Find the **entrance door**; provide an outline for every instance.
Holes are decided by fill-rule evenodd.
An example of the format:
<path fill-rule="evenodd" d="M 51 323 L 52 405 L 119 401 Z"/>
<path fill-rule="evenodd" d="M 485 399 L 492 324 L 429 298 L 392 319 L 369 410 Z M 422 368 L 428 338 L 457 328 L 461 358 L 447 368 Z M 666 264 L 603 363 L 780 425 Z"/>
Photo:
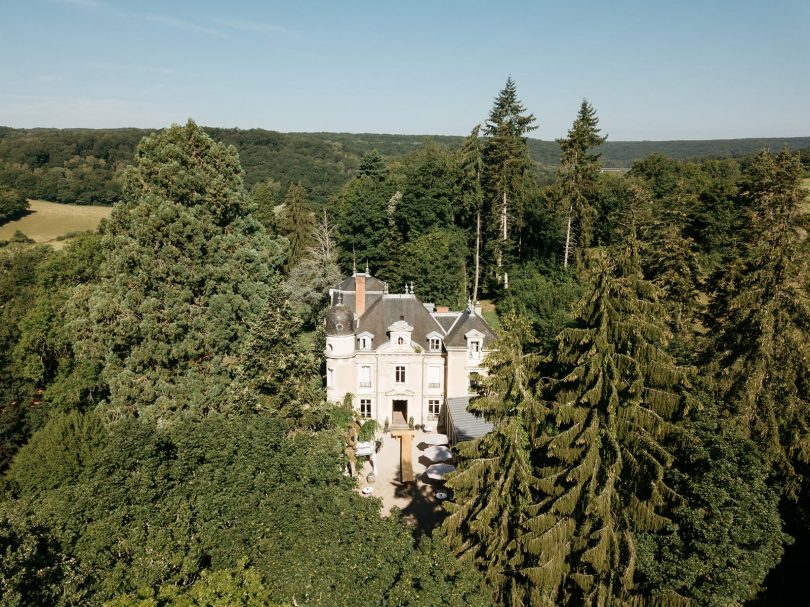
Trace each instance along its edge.
<path fill-rule="evenodd" d="M 408 415 L 407 408 L 407 400 L 392 400 L 392 407 L 393 411 L 392 420 L 392 425 L 397 426 L 407 426 Z"/>

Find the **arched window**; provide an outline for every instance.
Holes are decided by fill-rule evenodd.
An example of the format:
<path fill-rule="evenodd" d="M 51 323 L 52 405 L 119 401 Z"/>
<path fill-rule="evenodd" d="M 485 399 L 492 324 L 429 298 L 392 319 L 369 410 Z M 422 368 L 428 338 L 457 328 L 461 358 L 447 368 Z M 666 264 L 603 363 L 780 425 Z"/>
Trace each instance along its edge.
<path fill-rule="evenodd" d="M 404 340 L 403 337 L 399 337 L 397 341 L 398 345 L 402 345 L 404 344 Z"/>

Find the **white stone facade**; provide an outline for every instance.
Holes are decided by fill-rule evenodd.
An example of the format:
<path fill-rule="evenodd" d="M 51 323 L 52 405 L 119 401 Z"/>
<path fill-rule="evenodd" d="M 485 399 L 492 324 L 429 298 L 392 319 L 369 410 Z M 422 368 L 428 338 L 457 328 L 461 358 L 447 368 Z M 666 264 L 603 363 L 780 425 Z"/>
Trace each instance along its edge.
<path fill-rule="evenodd" d="M 330 291 L 333 304 L 327 313 L 326 360 L 327 399 L 339 403 L 348 394 L 352 395 L 353 406 L 365 418 L 375 419 L 380 425 L 412 420 L 415 425 L 435 427 L 447 397 L 468 396 L 471 392 L 471 376 L 485 374 L 484 360 L 495 334 L 472 305 L 462 312 L 436 311 L 431 304 L 422 304 L 412 292 L 389 294 L 386 285 L 366 274 L 355 274 Z"/>

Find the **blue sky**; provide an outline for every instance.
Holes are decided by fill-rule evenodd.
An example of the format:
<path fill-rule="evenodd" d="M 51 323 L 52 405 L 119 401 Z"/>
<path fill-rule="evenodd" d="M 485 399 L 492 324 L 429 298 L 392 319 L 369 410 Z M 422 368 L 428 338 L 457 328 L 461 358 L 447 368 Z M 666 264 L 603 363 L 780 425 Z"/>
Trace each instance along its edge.
<path fill-rule="evenodd" d="M 24 127 L 160 127 L 192 117 L 203 125 L 295 131 L 333 131 L 463 135 L 486 117 L 493 99 L 511 73 L 525 106 L 538 117 L 537 138 L 563 137 L 583 97 L 593 103 L 611 140 L 810 136 L 810 0 L 600 1 L 401 1 L 265 2 L 193 0 L 0 0 L 0 125 Z"/>

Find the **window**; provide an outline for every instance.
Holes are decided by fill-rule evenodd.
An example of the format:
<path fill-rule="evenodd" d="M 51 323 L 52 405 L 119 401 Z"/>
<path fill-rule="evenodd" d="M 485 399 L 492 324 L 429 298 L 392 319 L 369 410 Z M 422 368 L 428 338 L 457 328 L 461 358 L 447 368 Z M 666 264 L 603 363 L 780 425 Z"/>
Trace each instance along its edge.
<path fill-rule="evenodd" d="M 327 387 L 334 387 L 335 380 L 334 373 L 334 369 L 328 367 L 327 372 Z"/>
<path fill-rule="evenodd" d="M 469 354 L 471 359 L 480 359 L 481 355 L 481 342 L 476 340 L 470 342 Z"/>
<path fill-rule="evenodd" d="M 395 366 L 395 382 L 398 384 L 405 384 L 405 366 Z"/>
<path fill-rule="evenodd" d="M 361 366 L 359 370 L 359 387 L 372 387 L 371 376 L 371 366 Z"/>
<path fill-rule="evenodd" d="M 365 419 L 369 419 L 372 417 L 371 408 L 371 399 L 360 399 L 360 414 L 361 418 Z"/>
<path fill-rule="evenodd" d="M 370 350 L 372 341 L 369 337 L 363 337 L 361 338 L 360 339 L 360 349 L 363 350 Z"/>
<path fill-rule="evenodd" d="M 438 338 L 431 338 L 430 341 L 430 350 L 433 351 L 439 351 L 441 348 L 441 340 Z"/>
<path fill-rule="evenodd" d="M 430 399 L 428 402 L 428 418 L 432 420 L 438 419 L 439 414 L 440 410 L 440 399 Z"/>
<path fill-rule="evenodd" d="M 437 366 L 428 367 L 428 388 L 441 388 L 441 374 L 442 368 Z"/>
<path fill-rule="evenodd" d="M 404 340 L 403 337 L 399 337 L 397 340 L 397 344 L 399 345 L 403 345 L 404 344 Z"/>

